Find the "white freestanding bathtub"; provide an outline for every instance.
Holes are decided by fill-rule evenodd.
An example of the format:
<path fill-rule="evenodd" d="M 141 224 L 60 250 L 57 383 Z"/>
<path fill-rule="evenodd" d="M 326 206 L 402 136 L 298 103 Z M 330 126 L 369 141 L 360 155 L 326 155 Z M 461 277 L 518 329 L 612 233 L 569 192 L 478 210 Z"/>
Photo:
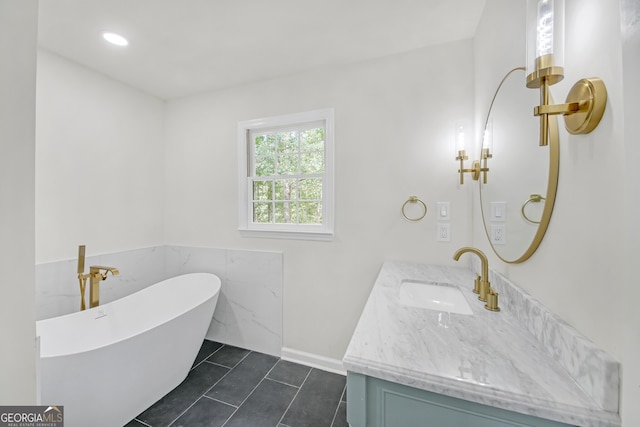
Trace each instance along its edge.
<path fill-rule="evenodd" d="M 64 405 L 65 427 L 121 427 L 177 386 L 185 379 L 196 357 L 211 321 L 221 286 L 220 278 L 212 274 L 196 273 L 179 276 L 160 282 L 126 297 L 101 306 L 54 318 L 38 321 L 36 327 L 40 340 L 41 401 L 43 405 Z"/>

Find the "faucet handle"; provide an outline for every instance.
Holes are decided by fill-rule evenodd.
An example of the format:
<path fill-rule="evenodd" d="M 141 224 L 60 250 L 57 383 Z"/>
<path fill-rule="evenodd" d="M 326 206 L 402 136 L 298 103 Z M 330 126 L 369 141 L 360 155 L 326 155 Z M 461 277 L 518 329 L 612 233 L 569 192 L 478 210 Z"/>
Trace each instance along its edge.
<path fill-rule="evenodd" d="M 96 270 L 105 270 L 105 273 L 111 272 L 113 275 L 117 275 L 119 274 L 119 270 L 118 269 L 114 267 L 102 266 L 92 266 L 89 268 Z"/>
<path fill-rule="evenodd" d="M 490 282 L 481 278 L 479 282 L 479 294 L 478 298 L 480 301 L 487 302 L 489 294 L 494 290 L 491 286 Z"/>
<path fill-rule="evenodd" d="M 475 280 L 474 283 L 474 287 L 473 292 L 476 294 L 480 294 L 481 284 L 481 276 L 479 275 L 477 275 Z"/>
<path fill-rule="evenodd" d="M 490 287 L 490 291 L 487 297 L 487 304 L 485 305 L 485 309 L 496 312 L 501 310 L 500 309 L 498 305 L 498 293 L 496 292 L 491 288 Z"/>

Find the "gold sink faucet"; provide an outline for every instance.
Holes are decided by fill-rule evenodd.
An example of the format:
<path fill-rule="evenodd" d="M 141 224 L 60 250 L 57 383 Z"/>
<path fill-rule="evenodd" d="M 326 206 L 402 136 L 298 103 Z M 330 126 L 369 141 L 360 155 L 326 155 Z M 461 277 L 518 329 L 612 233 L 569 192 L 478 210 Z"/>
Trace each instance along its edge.
<path fill-rule="evenodd" d="M 80 283 L 81 305 L 81 310 L 86 310 L 85 299 L 86 280 L 90 279 L 90 309 L 99 305 L 99 282 L 106 279 L 109 272 L 113 275 L 118 275 L 119 273 L 118 269 L 113 267 L 97 266 L 91 266 L 89 274 L 84 274 L 85 254 L 85 245 L 79 246 L 78 259 L 78 278 Z"/>
<path fill-rule="evenodd" d="M 481 276 L 477 276 L 474 283 L 474 288 L 473 292 L 479 294 L 478 299 L 487 302 L 484 307 L 491 311 L 500 311 L 498 304 L 498 294 L 491 286 L 489 280 L 489 275 L 488 260 L 485 254 L 481 250 L 470 247 L 463 247 L 456 251 L 453 256 L 454 260 L 458 261 L 461 255 L 468 252 L 475 254 L 481 259 Z"/>

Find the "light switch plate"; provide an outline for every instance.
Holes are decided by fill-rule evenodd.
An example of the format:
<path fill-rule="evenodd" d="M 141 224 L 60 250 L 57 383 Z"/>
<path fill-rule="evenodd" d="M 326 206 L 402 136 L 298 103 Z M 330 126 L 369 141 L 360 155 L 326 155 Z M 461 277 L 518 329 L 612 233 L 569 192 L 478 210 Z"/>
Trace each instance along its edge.
<path fill-rule="evenodd" d="M 437 220 L 441 221 L 444 220 L 449 220 L 451 216 L 450 211 L 450 202 L 437 202 Z"/>
<path fill-rule="evenodd" d="M 491 202 L 491 207 L 490 222 L 506 222 L 506 202 Z"/>

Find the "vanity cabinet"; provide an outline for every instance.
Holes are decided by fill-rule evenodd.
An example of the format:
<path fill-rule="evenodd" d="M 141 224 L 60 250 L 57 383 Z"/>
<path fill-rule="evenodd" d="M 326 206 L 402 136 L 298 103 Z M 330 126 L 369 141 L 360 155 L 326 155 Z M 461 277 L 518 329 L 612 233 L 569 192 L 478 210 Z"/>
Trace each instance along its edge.
<path fill-rule="evenodd" d="M 347 379 L 347 417 L 350 427 L 520 427 L 568 427 L 569 425 L 509 411 L 434 393 L 360 374 L 348 372 Z"/>

